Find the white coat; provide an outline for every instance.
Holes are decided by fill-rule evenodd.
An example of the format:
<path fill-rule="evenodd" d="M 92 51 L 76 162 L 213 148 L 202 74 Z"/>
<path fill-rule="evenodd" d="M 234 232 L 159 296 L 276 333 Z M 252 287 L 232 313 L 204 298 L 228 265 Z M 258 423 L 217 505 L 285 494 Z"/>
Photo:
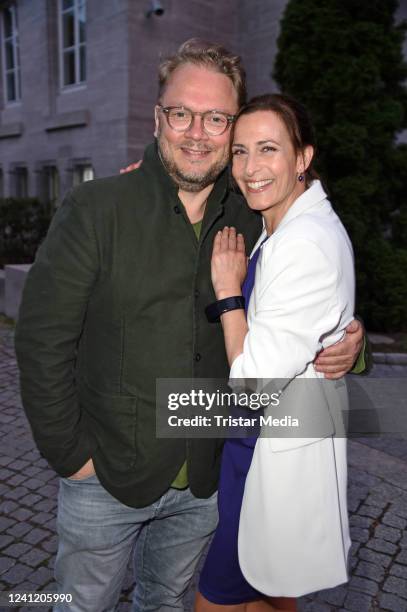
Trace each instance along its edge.
<path fill-rule="evenodd" d="M 317 438 L 283 438 L 259 437 L 246 482 L 239 527 L 239 560 L 242 571 L 249 583 L 265 595 L 297 597 L 318 590 L 335 586 L 347 580 L 347 556 L 350 544 L 346 498 L 347 469 L 346 460 L 346 439 L 332 436 L 333 429 Z M 243 352 L 232 363 L 230 379 L 319 378 L 312 363 L 318 351 L 340 340 L 353 317 L 355 284 L 352 246 L 343 225 L 333 210 L 319 181 L 315 182 L 294 202 L 275 231 L 261 248 L 256 270 L 255 283 L 248 309 L 248 333 L 245 339 Z M 331 410 L 346 409 L 346 388 L 342 380 L 334 389 L 333 396 L 327 400 Z M 265 229 L 254 250 L 266 236 Z"/>

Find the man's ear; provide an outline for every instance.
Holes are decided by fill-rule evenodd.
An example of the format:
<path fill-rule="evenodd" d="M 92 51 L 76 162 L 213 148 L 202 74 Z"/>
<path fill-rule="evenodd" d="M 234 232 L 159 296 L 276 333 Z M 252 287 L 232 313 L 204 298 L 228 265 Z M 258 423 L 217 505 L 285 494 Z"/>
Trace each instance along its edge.
<path fill-rule="evenodd" d="M 304 149 L 298 156 L 297 163 L 297 174 L 304 174 L 310 165 L 314 155 L 314 149 L 311 145 L 307 145 Z"/>
<path fill-rule="evenodd" d="M 160 127 L 159 120 L 159 106 L 157 105 L 156 104 L 154 112 L 155 114 L 155 124 L 154 137 L 157 138 L 159 133 L 159 125 Z"/>

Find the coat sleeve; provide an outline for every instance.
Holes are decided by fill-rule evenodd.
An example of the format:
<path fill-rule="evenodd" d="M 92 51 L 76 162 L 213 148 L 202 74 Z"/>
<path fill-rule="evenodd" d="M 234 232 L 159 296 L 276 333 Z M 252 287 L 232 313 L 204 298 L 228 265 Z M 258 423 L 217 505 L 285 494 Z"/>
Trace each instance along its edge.
<path fill-rule="evenodd" d="M 317 352 L 321 349 L 324 335 L 332 334 L 341 327 L 341 314 L 337 298 L 338 266 L 333 263 L 315 242 L 302 237 L 291 237 L 280 242 L 274 249 L 263 249 L 256 273 L 256 284 L 253 292 L 254 304 L 249 310 L 249 330 L 245 338 L 243 351 L 231 365 L 230 379 L 290 379 L 304 372 L 308 364 L 314 360 Z"/>
<path fill-rule="evenodd" d="M 37 445 L 41 453 L 61 476 L 69 476 L 78 470 L 91 456 L 97 444 L 87 430 L 79 404 L 75 380 L 75 370 L 77 347 L 82 331 L 89 298 L 97 278 L 99 268 L 97 243 L 90 216 L 85 203 L 79 204 L 71 193 L 66 198 L 55 215 L 46 238 L 37 253 L 35 262 L 31 268 L 25 286 L 16 331 L 16 351 L 19 368 L 22 400 Z"/>

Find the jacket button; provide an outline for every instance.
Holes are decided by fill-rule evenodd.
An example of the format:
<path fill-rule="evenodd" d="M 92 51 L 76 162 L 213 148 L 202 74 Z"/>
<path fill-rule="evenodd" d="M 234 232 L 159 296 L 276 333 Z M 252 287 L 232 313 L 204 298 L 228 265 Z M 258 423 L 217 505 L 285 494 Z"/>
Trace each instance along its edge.
<path fill-rule="evenodd" d="M 194 293 L 196 299 L 197 298 L 198 298 L 200 294 L 199 290 L 197 288 Z"/>
<path fill-rule="evenodd" d="M 175 205 L 173 208 L 173 209 L 176 214 L 180 214 L 181 211 L 178 205 Z"/>
<path fill-rule="evenodd" d="M 195 357 L 195 361 L 197 361 L 197 362 L 201 360 L 201 355 L 200 353 L 196 353 Z"/>

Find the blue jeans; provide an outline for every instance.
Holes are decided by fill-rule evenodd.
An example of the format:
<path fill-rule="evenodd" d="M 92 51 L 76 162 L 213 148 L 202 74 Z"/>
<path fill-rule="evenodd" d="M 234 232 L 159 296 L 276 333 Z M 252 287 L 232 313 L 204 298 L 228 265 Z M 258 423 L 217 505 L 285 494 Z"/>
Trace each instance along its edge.
<path fill-rule="evenodd" d="M 133 596 L 132 612 L 143 612 L 183 610 L 182 600 L 204 548 L 216 527 L 218 519 L 216 493 L 209 499 L 194 498 L 189 489 L 182 490 L 170 489 L 159 499 L 149 506 L 138 509 L 126 506 L 110 495 L 101 485 L 95 475 L 82 480 L 61 479 L 58 506 L 58 525 L 59 544 L 55 567 L 55 574 L 59 593 L 72 594 L 73 603 L 54 606 L 54 612 L 113 612 L 119 598 L 129 559 L 134 547 L 134 564 L 136 584 Z"/>

